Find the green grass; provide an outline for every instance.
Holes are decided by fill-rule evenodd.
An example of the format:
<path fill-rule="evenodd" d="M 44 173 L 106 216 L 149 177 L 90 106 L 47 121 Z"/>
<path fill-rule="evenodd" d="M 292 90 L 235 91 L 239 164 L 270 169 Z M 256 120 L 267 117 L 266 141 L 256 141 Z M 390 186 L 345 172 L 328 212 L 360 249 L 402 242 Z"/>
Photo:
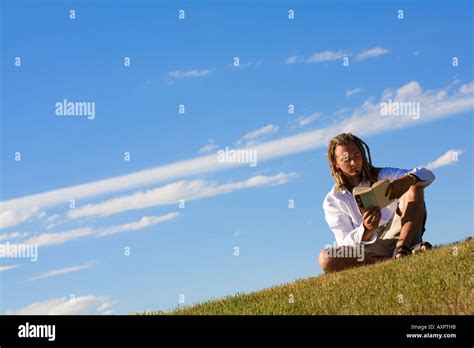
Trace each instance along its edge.
<path fill-rule="evenodd" d="M 239 294 L 165 312 L 161 311 L 150 311 L 134 314 L 201 315 L 322 315 L 326 314 L 343 315 L 382 314 L 394 315 L 401 314 L 424 314 L 428 315 L 473 314 L 473 274 L 474 238 L 465 241 L 436 247 L 428 252 L 410 256 L 401 260 L 390 260 L 371 265 L 301 280 L 246 294 Z M 294 300 L 290 301 L 291 294 Z"/>

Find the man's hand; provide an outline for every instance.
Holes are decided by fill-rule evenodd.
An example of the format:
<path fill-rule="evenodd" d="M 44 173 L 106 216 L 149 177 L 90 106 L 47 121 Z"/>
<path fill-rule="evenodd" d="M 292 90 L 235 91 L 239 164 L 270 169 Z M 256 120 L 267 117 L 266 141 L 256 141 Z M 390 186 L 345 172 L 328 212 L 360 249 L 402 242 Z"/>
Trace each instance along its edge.
<path fill-rule="evenodd" d="M 413 180 L 410 176 L 406 175 L 400 178 L 393 181 L 389 184 L 385 193 L 386 196 L 389 195 L 389 200 L 398 199 L 405 193 L 406 193 L 413 184 Z"/>
<path fill-rule="evenodd" d="M 367 233 L 368 232 L 368 238 L 366 239 L 370 239 L 372 233 L 379 225 L 381 218 L 381 209 L 378 207 L 371 207 L 365 211 L 362 217 L 363 219 L 363 224 Z"/>

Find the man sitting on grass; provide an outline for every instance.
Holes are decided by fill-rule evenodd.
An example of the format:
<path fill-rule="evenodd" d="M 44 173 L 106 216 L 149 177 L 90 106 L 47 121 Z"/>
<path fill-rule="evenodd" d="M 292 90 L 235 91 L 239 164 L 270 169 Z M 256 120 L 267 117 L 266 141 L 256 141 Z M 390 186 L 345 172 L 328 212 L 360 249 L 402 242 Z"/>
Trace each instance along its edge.
<path fill-rule="evenodd" d="M 378 168 L 373 166 L 368 145 L 356 136 L 349 133 L 343 133 L 330 140 L 327 154 L 332 175 L 336 183 L 324 199 L 323 207 L 326 221 L 335 235 L 337 246 L 323 249 L 319 255 L 319 263 L 324 272 L 332 272 L 381 261 L 391 257 L 397 259 L 415 252 L 423 252 L 431 248 L 431 243 L 421 241 L 425 230 L 426 210 L 424 199 L 424 188 L 431 184 L 435 178 L 434 174 L 427 169 L 419 167 L 412 170 L 392 168 L 388 167 Z M 395 200 L 385 208 L 373 207 L 366 210 L 362 216 L 352 193 L 354 187 L 368 187 L 382 179 L 389 179 L 391 182 L 387 190 L 390 199 Z M 358 248 L 363 252 L 363 257 L 355 257 L 357 253 L 352 251 Z"/>

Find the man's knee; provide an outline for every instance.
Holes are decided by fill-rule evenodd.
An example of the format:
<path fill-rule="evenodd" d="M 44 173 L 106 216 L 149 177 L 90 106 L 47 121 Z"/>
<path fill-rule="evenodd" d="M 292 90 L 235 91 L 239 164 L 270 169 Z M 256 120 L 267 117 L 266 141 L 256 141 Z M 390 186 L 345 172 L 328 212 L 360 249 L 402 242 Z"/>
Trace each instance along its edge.
<path fill-rule="evenodd" d="M 423 187 L 415 186 L 411 186 L 408 191 L 404 194 L 404 200 L 407 202 L 424 202 L 424 189 Z"/>
<path fill-rule="evenodd" d="M 319 264 L 322 269 L 326 272 L 327 272 L 331 271 L 332 267 L 332 260 L 329 254 L 329 250 L 328 248 L 324 248 L 319 254 Z"/>

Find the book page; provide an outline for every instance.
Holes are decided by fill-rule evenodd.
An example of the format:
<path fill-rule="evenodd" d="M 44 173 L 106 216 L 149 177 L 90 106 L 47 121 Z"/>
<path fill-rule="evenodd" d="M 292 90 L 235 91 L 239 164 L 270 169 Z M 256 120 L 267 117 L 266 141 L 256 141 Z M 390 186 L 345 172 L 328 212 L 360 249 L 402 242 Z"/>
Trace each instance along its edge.
<path fill-rule="evenodd" d="M 366 210 L 371 207 L 376 206 L 377 206 L 377 201 L 373 191 L 368 191 L 368 192 L 360 194 L 359 197 L 362 202 L 364 210 Z"/>
<path fill-rule="evenodd" d="M 386 190 L 390 183 L 389 179 L 385 179 L 380 181 L 379 181 L 372 186 L 372 191 L 374 195 L 377 204 L 380 208 L 384 208 L 392 202 L 385 194 Z"/>

